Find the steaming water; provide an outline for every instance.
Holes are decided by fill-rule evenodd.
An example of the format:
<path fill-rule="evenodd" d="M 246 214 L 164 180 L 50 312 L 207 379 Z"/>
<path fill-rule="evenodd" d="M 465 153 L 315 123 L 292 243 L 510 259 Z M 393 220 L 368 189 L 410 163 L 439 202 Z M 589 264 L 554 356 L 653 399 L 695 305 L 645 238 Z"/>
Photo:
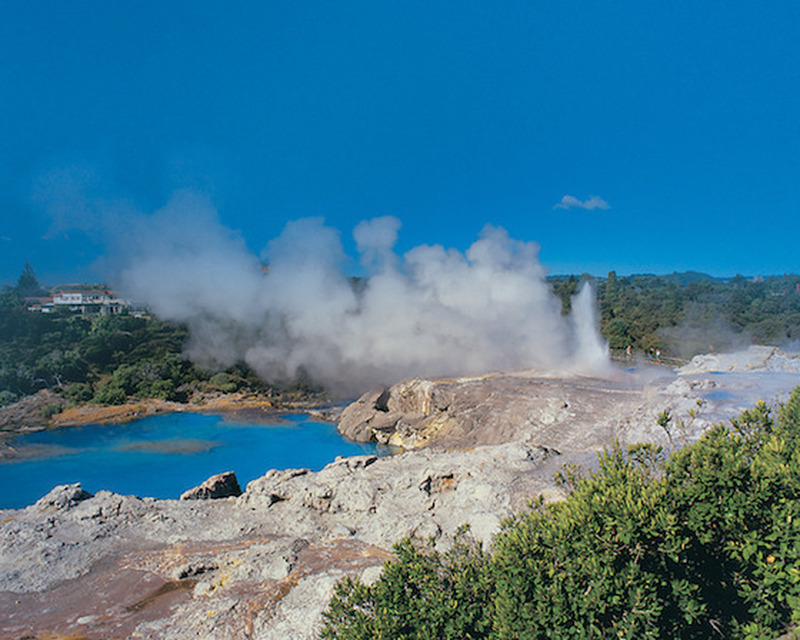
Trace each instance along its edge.
<path fill-rule="evenodd" d="M 0 508 L 20 508 L 33 503 L 56 485 L 79 482 L 90 492 L 106 489 L 119 493 L 162 498 L 176 498 L 185 490 L 199 484 L 213 474 L 234 470 L 243 489 L 246 483 L 262 475 L 271 468 L 309 468 L 317 471 L 340 455 L 357 455 L 369 453 L 388 453 L 387 448 L 379 451 L 375 445 L 357 443 L 343 439 L 332 425 L 311 420 L 305 415 L 291 415 L 282 420 L 266 424 L 245 424 L 226 421 L 221 416 L 187 413 L 178 413 L 152 417 L 123 425 L 93 425 L 27 434 L 16 439 L 12 444 L 24 457 L 0 463 Z"/>
<path fill-rule="evenodd" d="M 224 226 L 207 198 L 181 191 L 162 209 L 151 214 L 134 215 L 119 227 L 124 233 L 110 233 L 111 254 L 119 268 L 111 282 L 124 297 L 144 303 L 157 317 L 187 324 L 190 336 L 185 355 L 208 368 L 223 368 L 244 362 L 265 380 L 291 379 L 301 371 L 332 393 L 350 398 L 377 384 L 393 384 L 409 377 L 476 375 L 486 371 L 534 368 L 568 370 L 585 375 L 604 375 L 609 365 L 607 346 L 597 333 L 592 288 L 586 285 L 574 302 L 572 316 L 561 316 L 562 303 L 549 286 L 536 242 L 513 240 L 504 229 L 488 225 L 466 251 L 437 245 L 419 245 L 401 255 L 394 250 L 401 221 L 390 216 L 363 221 L 352 231 L 365 277 L 356 287 L 348 275 L 352 257 L 347 256 L 338 231 L 317 218 L 291 221 L 257 258 L 239 235 Z"/>

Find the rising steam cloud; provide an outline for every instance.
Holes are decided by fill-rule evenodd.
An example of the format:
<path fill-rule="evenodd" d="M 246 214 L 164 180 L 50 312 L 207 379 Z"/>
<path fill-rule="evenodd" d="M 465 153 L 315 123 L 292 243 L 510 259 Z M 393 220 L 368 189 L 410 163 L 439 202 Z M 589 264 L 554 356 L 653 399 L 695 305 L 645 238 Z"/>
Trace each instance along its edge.
<path fill-rule="evenodd" d="M 368 278 L 355 282 L 341 273 L 346 260 L 338 232 L 316 217 L 288 223 L 281 235 L 269 243 L 260 259 L 248 251 L 240 237 L 221 225 L 209 202 L 191 193 L 180 193 L 162 211 L 132 219 L 119 249 L 123 258 L 117 284 L 124 294 L 147 305 L 160 317 L 187 323 L 190 329 L 189 356 L 204 365 L 225 366 L 244 361 L 267 380 L 287 379 L 303 367 L 315 380 L 340 393 L 357 393 L 377 384 L 389 384 L 410 376 L 467 375 L 502 369 L 541 368 L 597 373 L 608 368 L 607 350 L 595 327 L 593 291 L 586 286 L 573 303 L 573 315 L 562 318 L 559 301 L 548 288 L 535 243 L 512 240 L 503 229 L 487 226 L 466 253 L 437 246 L 419 246 L 401 256 L 393 250 L 401 222 L 388 216 L 363 222 L 354 229 L 354 239 Z"/>

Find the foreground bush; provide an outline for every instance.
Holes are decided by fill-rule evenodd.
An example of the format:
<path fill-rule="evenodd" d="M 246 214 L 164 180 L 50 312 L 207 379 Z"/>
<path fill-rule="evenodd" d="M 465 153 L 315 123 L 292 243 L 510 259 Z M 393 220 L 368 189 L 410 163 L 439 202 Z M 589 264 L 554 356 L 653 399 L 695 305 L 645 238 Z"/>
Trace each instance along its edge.
<path fill-rule="evenodd" d="M 730 428 L 715 426 L 698 442 L 679 451 L 665 461 L 659 448 L 643 444 L 626 450 L 616 445 L 600 456 L 598 470 L 583 478 L 572 472 L 563 477 L 573 490 L 565 502 L 546 506 L 537 501 L 528 511 L 505 522 L 490 554 L 483 554 L 479 545 L 462 534 L 451 552 L 443 554 L 402 541 L 377 582 L 369 587 L 351 579 L 339 584 L 326 613 L 322 638 L 349 640 L 373 638 L 776 638 L 798 622 L 800 608 L 800 389 L 796 389 L 775 419 L 763 403 L 734 420 Z"/>
<path fill-rule="evenodd" d="M 430 640 L 456 640 L 485 637 L 489 630 L 489 622 L 485 614 L 490 605 L 491 585 L 488 557 L 464 529 L 457 537 L 453 548 L 443 555 L 432 549 L 417 550 L 408 539 L 395 546 L 396 561 L 386 564 L 382 576 L 372 587 L 347 579 L 337 586 L 335 595 L 325 616 L 328 622 L 322 638 L 389 638 L 401 640 L 421 639 Z"/>

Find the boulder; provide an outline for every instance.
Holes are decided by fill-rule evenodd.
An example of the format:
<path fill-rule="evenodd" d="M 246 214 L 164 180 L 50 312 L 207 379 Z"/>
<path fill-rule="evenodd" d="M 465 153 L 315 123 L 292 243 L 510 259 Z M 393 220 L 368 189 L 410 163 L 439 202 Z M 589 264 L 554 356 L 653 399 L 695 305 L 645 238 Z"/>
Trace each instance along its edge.
<path fill-rule="evenodd" d="M 447 391 L 448 382 L 419 379 L 414 379 L 386 388 L 373 389 L 343 410 L 337 428 L 346 438 L 362 442 L 376 442 L 411 449 L 424 446 L 444 429 L 452 426 L 446 415 L 450 402 Z"/>
<path fill-rule="evenodd" d="M 342 435 L 352 440 L 360 442 L 375 441 L 374 432 L 376 428 L 389 431 L 393 430 L 397 417 L 392 421 L 385 406 L 385 400 L 389 390 L 382 388 L 378 388 L 370 391 L 361 396 L 358 400 L 349 405 L 341 414 L 338 429 Z"/>
<path fill-rule="evenodd" d="M 69 509 L 81 502 L 92 497 L 92 494 L 84 490 L 79 482 L 72 484 L 57 486 L 36 502 L 34 506 L 39 509 Z"/>
<path fill-rule="evenodd" d="M 209 478 L 200 485 L 184 492 L 180 497 L 181 500 L 216 499 L 220 498 L 241 496 L 242 492 L 234 472 L 227 472 L 215 475 Z"/>

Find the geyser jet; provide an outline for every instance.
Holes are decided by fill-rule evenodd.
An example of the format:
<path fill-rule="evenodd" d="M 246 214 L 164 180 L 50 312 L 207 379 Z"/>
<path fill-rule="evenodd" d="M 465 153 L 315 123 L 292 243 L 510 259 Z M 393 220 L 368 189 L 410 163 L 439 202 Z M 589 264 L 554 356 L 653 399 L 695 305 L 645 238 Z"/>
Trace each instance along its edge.
<path fill-rule="evenodd" d="M 266 379 L 291 378 L 302 367 L 316 380 L 338 392 L 352 393 L 377 384 L 389 384 L 411 376 L 467 375 L 505 369 L 540 368 L 591 374 L 603 373 L 608 367 L 607 347 L 597 333 L 591 288 L 586 288 L 577 296 L 571 317 L 562 317 L 560 301 L 549 289 L 535 243 L 512 240 L 502 228 L 487 226 L 466 252 L 424 244 L 400 256 L 393 250 L 400 224 L 396 218 L 384 217 L 362 222 L 353 233 L 367 277 L 356 282 L 341 271 L 346 259 L 338 233 L 317 217 L 290 222 L 279 237 L 269 243 L 262 256 L 270 264 L 266 274 L 260 259 L 248 251 L 240 237 L 223 227 L 208 202 L 190 193 L 180 193 L 163 209 L 138 221 L 136 233 L 127 233 L 124 250 L 127 262 L 119 275 L 119 287 L 125 294 L 148 305 L 160 317 L 187 323 L 190 329 L 189 357 L 215 367 L 245 362 Z"/>

